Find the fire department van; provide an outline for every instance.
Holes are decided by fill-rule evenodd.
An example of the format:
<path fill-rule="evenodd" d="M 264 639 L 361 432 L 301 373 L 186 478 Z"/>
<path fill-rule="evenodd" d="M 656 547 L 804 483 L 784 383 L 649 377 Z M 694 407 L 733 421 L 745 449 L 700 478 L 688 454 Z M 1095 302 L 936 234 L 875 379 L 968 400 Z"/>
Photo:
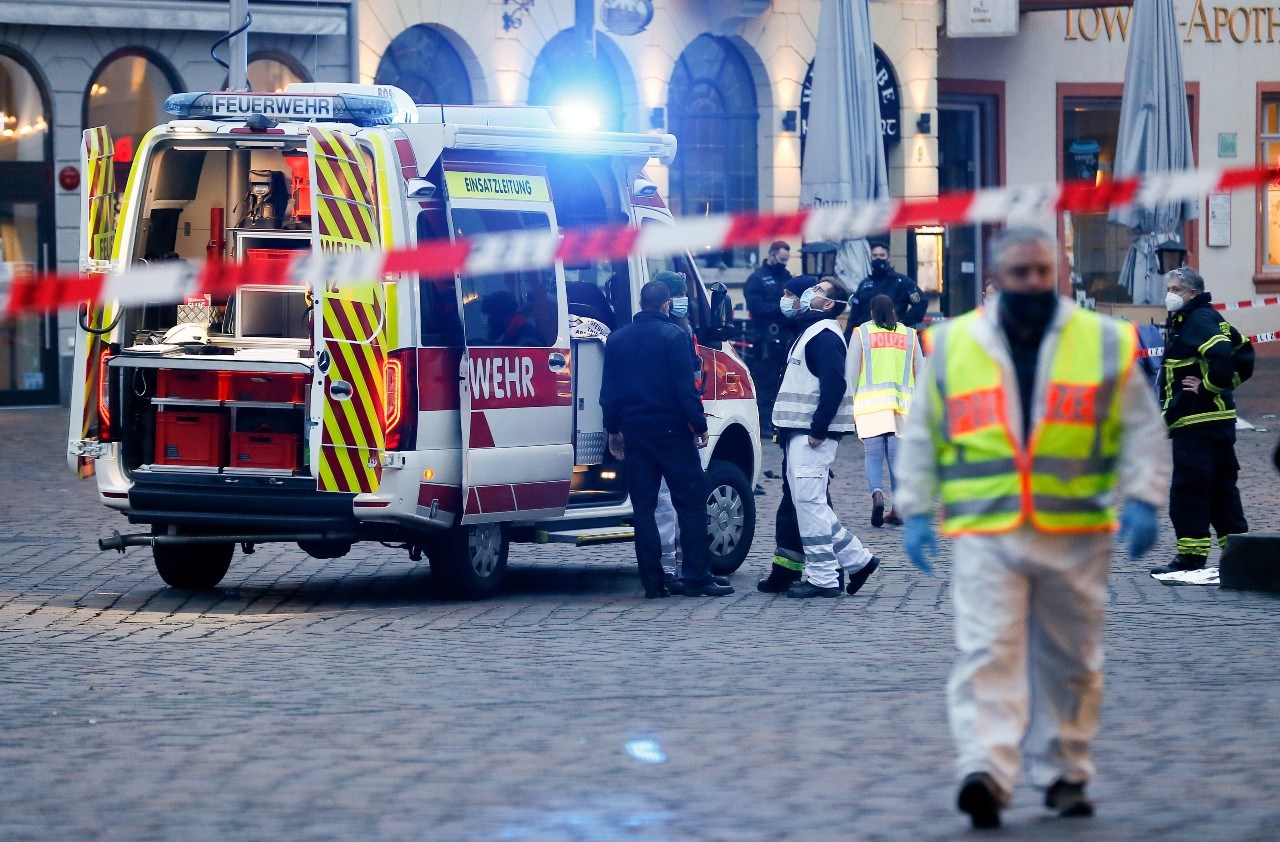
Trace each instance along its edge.
<path fill-rule="evenodd" d="M 245 283 L 226 295 L 125 307 L 97 301 L 81 307 L 68 459 L 80 476 L 95 475 L 101 501 L 141 528 L 99 540 L 103 550 L 150 545 L 159 575 L 172 586 L 208 588 L 224 579 L 237 546 L 289 541 L 316 558 L 341 558 L 358 541 L 376 541 L 428 559 L 434 577 L 459 598 L 484 598 L 501 586 L 511 540 L 586 544 L 632 538 L 624 467 L 607 452 L 599 399 L 606 334 L 632 320 L 642 284 L 660 268 L 683 272 L 691 285 L 691 321 L 703 363 L 701 386 L 709 424 L 707 514 L 714 570 L 724 575 L 742 564 L 756 528 L 753 489 L 761 453 L 753 386 L 745 366 L 725 341 L 729 305 L 723 285 L 706 288 L 689 256 L 662 259 L 633 255 L 525 272 L 462 273 L 439 281 L 400 272 L 359 288 L 304 278 L 291 285 Z M 677 147 L 671 135 L 584 131 L 556 124 L 560 113 L 543 108 L 417 105 L 395 88 L 335 84 L 292 86 L 283 94 L 193 93 L 171 96 L 165 110 L 176 118 L 150 131 L 138 145 L 123 193 L 116 195 L 112 139 L 103 128 L 85 132 L 82 269 L 115 275 L 138 263 L 222 261 L 245 278 L 306 251 L 399 250 L 474 235 L 623 223 L 641 227 L 672 225 L 672 216 L 642 169 L 651 157 L 669 163 Z"/>

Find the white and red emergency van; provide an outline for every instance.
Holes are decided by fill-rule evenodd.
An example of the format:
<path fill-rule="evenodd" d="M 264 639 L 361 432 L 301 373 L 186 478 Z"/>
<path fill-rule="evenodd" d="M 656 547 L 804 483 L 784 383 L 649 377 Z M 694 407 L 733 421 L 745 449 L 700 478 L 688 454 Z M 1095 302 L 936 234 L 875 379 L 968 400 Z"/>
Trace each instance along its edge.
<path fill-rule="evenodd" d="M 70 429 L 69 462 L 82 476 L 95 475 L 102 502 L 145 529 L 100 540 L 102 550 L 150 545 L 159 575 L 172 586 L 213 587 L 226 575 L 237 545 L 292 541 L 317 558 L 343 557 L 357 541 L 380 541 L 428 558 L 433 573 L 453 595 L 479 599 L 500 587 L 511 541 L 587 543 L 631 538 L 624 468 L 606 450 L 599 398 L 606 333 L 631 321 L 642 284 L 660 268 L 683 272 L 690 283 L 691 320 L 703 362 L 704 403 L 709 423 L 707 512 L 714 570 L 729 574 L 743 562 L 755 532 L 754 484 L 761 454 L 751 377 L 727 342 L 727 291 L 705 287 L 691 258 L 648 258 L 642 253 L 533 271 L 476 270 L 433 281 L 405 271 L 360 288 L 306 277 L 293 284 L 255 285 L 254 272 L 307 251 L 394 250 L 482 235 L 601 225 L 670 226 L 673 218 L 642 169 L 651 157 L 669 163 L 677 147 L 671 135 L 585 131 L 557 124 L 558 112 L 542 108 L 417 105 L 394 87 L 293 85 L 283 94 L 221 92 L 174 95 L 165 106 L 176 118 L 150 131 L 138 146 L 122 194 L 115 191 L 112 140 L 103 128 L 85 132 L 82 269 L 114 276 L 141 262 L 223 260 L 249 281 L 225 296 L 123 307 L 100 301 L 82 306 Z"/>

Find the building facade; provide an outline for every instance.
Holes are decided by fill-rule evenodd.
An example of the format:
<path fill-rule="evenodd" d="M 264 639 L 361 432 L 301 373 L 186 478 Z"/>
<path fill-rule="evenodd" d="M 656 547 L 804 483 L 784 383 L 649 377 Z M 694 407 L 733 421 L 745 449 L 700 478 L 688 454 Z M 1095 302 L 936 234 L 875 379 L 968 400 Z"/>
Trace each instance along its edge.
<path fill-rule="evenodd" d="M 1021 14 L 1018 35 L 1004 38 L 941 39 L 938 73 L 942 113 L 964 104 L 984 104 L 995 117 L 973 140 L 1007 183 L 1044 183 L 1070 178 L 1109 179 L 1115 154 L 1133 9 L 1120 7 L 1058 9 Z M 1196 163 L 1204 169 L 1280 164 L 1280 8 L 1214 5 L 1207 0 L 1174 0 Z M 1201 200 L 1198 220 L 1187 225 L 1183 233 L 1189 264 L 1199 268 L 1216 300 L 1231 301 L 1280 292 L 1280 184 L 1245 190 Z M 1060 221 L 1059 231 L 1071 248 L 1072 269 L 1088 291 L 1113 287 L 1130 240 L 1127 230 L 1107 223 L 1104 214 L 1084 214 Z M 1231 314 L 1244 332 L 1275 331 L 1280 325 L 1274 307 Z"/>
<path fill-rule="evenodd" d="M 363 0 L 360 6 L 360 75 L 364 81 L 392 84 L 407 90 L 417 101 L 492 104 L 586 105 L 599 115 L 601 129 L 671 132 L 677 136 L 680 150 L 670 168 L 652 165 L 648 171 L 678 215 L 795 209 L 799 204 L 807 87 L 816 47 L 820 0 L 498 0 L 463 4 L 450 0 Z M 932 1 L 871 2 L 891 194 L 899 196 L 933 196 L 937 193 L 936 65 L 940 4 Z M 758 250 L 700 255 L 704 273 L 735 286 L 759 260 Z M 908 259 L 912 244 L 906 232 L 895 232 L 892 244 L 901 261 Z"/>
<path fill-rule="evenodd" d="M 198 0 L 121 0 L 99 3 L 46 0 L 39 4 L 0 0 L 0 209 L 0 258 L 14 274 L 77 266 L 79 257 L 81 132 L 87 127 L 107 125 L 113 134 L 120 189 L 137 142 L 146 131 L 163 120 L 162 103 L 171 92 L 220 89 L 226 85 L 226 72 L 210 56 L 211 45 L 228 30 L 227 3 Z M 252 4 L 253 24 L 249 32 L 250 80 L 271 91 L 293 81 L 326 80 L 355 81 L 356 9 L 348 0 L 314 2 L 275 1 Z M 0 406 L 54 403 L 69 395 L 74 318 L 66 315 L 0 322 Z"/>

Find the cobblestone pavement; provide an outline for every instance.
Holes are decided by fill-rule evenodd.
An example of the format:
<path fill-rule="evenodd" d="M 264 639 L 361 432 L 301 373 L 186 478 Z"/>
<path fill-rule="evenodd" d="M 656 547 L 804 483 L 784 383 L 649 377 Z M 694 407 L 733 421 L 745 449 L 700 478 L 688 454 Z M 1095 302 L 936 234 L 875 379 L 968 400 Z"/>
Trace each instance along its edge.
<path fill-rule="evenodd" d="M 91 484 L 74 482 L 62 462 L 64 414 L 57 410 L 0 411 L 0 838 L 378 838 L 561 840 L 662 839 L 933 839 L 969 835 L 953 804 L 952 754 L 942 694 L 953 651 L 946 578 L 923 578 L 902 560 L 899 530 L 869 528 L 859 443 L 844 443 L 834 492 L 841 515 L 885 561 L 859 596 L 800 602 L 758 594 L 753 581 L 767 563 L 779 481 L 764 478 L 759 539 L 730 599 L 643 601 L 628 545 L 581 550 L 517 546 L 507 591 L 488 602 L 459 604 L 437 598 L 426 565 L 377 546 L 328 562 L 273 544 L 236 559 L 221 591 L 201 596 L 164 587 L 142 549 L 123 556 L 97 552 L 93 540 L 123 522 L 97 504 Z M 1280 754 L 1280 600 L 1269 595 L 1157 584 L 1138 562 L 1116 556 L 1108 625 L 1108 691 L 1096 757 L 1098 818 L 1065 822 L 1047 817 L 1034 790 L 1020 787 L 1002 837 L 1037 839 L 1277 839 L 1280 832 L 1275 760 Z M 1269 460 L 1280 422 L 1280 367 L 1270 359 L 1241 398 L 1247 418 L 1272 431 L 1240 434 L 1246 508 L 1256 531 L 1277 530 L 1277 479 Z M 626 746 L 637 739 L 656 743 L 633 759 Z M 1173 553 L 1167 528 L 1152 559 Z M 780 467 L 770 446 L 766 468 Z"/>

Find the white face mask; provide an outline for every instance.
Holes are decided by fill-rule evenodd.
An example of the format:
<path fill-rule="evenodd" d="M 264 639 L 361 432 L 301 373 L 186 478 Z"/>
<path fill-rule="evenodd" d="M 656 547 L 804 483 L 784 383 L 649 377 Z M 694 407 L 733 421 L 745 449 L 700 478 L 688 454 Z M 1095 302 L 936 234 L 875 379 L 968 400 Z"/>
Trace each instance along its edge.
<path fill-rule="evenodd" d="M 1183 307 L 1185 303 L 1184 299 L 1177 293 L 1171 291 L 1166 293 L 1165 301 L 1166 307 L 1169 312 L 1175 312 Z"/>

